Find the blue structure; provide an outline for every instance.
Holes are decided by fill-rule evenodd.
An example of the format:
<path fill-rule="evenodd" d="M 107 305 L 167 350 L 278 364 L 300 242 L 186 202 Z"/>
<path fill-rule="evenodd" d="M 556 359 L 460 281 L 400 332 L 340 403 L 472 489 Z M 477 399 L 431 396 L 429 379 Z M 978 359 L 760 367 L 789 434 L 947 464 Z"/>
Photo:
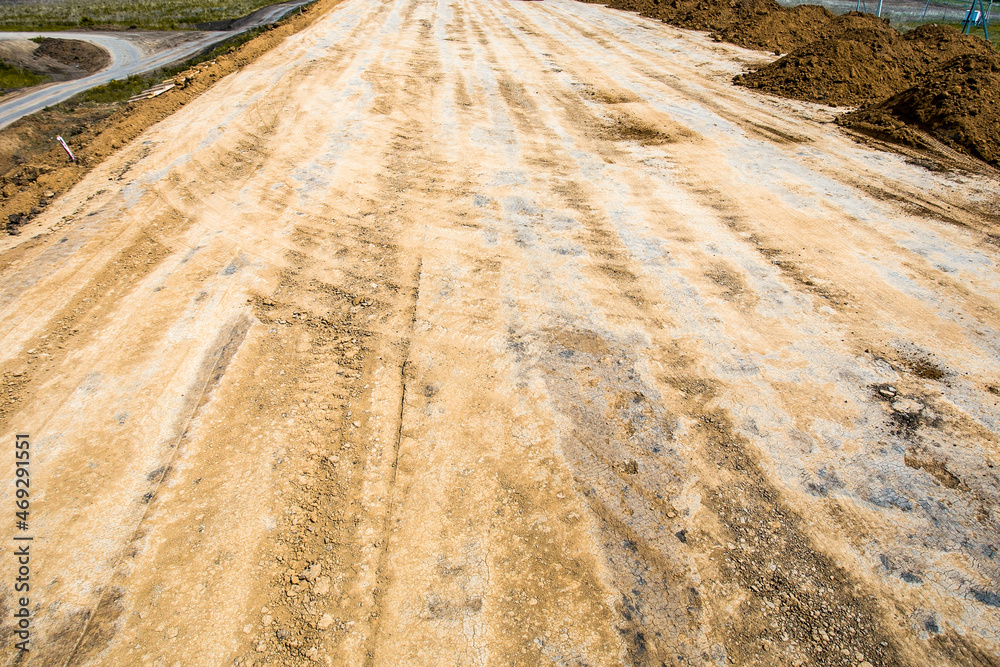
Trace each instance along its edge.
<path fill-rule="evenodd" d="M 985 38 L 989 41 L 988 22 L 988 16 L 989 10 L 984 9 L 982 0 L 972 0 L 971 4 L 964 21 L 962 30 L 963 34 L 969 34 L 974 26 L 981 25 L 984 31 Z M 992 7 L 992 0 L 990 1 L 990 10 Z M 979 10 L 975 9 L 978 3 Z"/>

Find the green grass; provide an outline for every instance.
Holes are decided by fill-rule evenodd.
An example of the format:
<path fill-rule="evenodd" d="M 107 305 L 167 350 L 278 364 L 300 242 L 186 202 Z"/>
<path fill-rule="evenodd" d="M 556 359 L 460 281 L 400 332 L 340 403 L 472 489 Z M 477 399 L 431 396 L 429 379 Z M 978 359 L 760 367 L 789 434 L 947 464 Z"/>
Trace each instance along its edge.
<path fill-rule="evenodd" d="M 274 0 L 216 0 L 209 2 L 202 0 L 97 0 L 31 0 L 25 3 L 3 4 L 3 10 L 0 14 L 0 30 L 59 30 L 90 26 L 111 25 L 152 29 L 168 29 L 189 28 L 192 24 L 238 18 L 262 7 L 273 4 Z"/>
<path fill-rule="evenodd" d="M 37 75 L 15 66 L 0 61 L 0 91 L 21 88 L 36 85 L 48 81 L 49 77 Z"/>

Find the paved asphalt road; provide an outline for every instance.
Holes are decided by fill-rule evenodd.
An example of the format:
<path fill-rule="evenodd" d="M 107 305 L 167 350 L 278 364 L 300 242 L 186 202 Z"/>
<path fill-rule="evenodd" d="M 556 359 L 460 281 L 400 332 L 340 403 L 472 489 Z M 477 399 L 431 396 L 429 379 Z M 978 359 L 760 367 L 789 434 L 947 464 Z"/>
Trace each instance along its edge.
<path fill-rule="evenodd" d="M 106 49 L 112 56 L 111 64 L 104 70 L 83 78 L 35 87 L 0 103 L 0 129 L 24 116 L 68 99 L 81 92 L 116 79 L 151 71 L 188 58 L 209 47 L 250 29 L 277 20 L 294 8 L 306 3 L 300 1 L 277 4 L 258 11 L 251 19 L 237 29 L 228 31 L 194 32 L 188 42 L 149 52 L 134 40 L 137 33 L 62 32 L 0 32 L 0 39 L 28 39 L 36 37 L 54 37 L 87 41 Z"/>

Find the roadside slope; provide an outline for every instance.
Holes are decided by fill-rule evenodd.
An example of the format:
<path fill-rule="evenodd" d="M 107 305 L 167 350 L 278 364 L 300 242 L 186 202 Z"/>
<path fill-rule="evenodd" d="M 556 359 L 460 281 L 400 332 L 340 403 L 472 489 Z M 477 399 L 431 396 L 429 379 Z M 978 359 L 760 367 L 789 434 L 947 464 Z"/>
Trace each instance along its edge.
<path fill-rule="evenodd" d="M 178 76 L 184 84 L 154 99 L 124 106 L 108 117 L 104 109 L 94 110 L 98 122 L 88 122 L 88 109 L 83 109 L 66 117 L 57 109 L 39 112 L 46 116 L 53 116 L 51 121 L 22 120 L 0 130 L 0 165 L 7 167 L 0 176 L 0 223 L 8 223 L 14 231 L 82 177 L 87 171 L 149 127 L 162 120 L 212 86 L 215 82 L 249 64 L 293 34 L 303 29 L 337 4 L 339 0 L 320 0 L 278 25 L 212 62 L 200 65 Z M 51 134 L 65 134 L 74 151 L 80 158 L 79 164 L 69 164 L 65 152 L 51 142 Z M 80 127 L 79 134 L 70 135 L 64 130 L 67 125 Z"/>

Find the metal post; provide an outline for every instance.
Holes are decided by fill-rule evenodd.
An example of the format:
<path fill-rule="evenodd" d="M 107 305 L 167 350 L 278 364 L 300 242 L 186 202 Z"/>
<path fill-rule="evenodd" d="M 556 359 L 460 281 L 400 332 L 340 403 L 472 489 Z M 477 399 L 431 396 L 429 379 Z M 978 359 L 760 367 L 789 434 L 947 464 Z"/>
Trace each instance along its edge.
<path fill-rule="evenodd" d="M 972 0 L 971 4 L 963 21 L 962 34 L 969 34 L 971 30 L 972 26 L 972 18 L 976 3 L 976 0 Z"/>
<path fill-rule="evenodd" d="M 992 8 L 993 0 L 990 0 L 988 7 L 983 15 L 983 25 L 985 38 L 988 42 L 990 39 L 988 30 L 989 16 L 990 12 Z M 980 0 L 980 5 L 982 8 L 982 0 Z"/>
<path fill-rule="evenodd" d="M 924 7 L 920 18 L 923 19 L 925 18 L 929 4 L 930 0 L 926 0 L 925 5 Z"/>
<path fill-rule="evenodd" d="M 879 3 L 877 13 L 877 17 L 881 17 L 882 8 L 883 2 L 883 0 L 879 0 Z"/>

